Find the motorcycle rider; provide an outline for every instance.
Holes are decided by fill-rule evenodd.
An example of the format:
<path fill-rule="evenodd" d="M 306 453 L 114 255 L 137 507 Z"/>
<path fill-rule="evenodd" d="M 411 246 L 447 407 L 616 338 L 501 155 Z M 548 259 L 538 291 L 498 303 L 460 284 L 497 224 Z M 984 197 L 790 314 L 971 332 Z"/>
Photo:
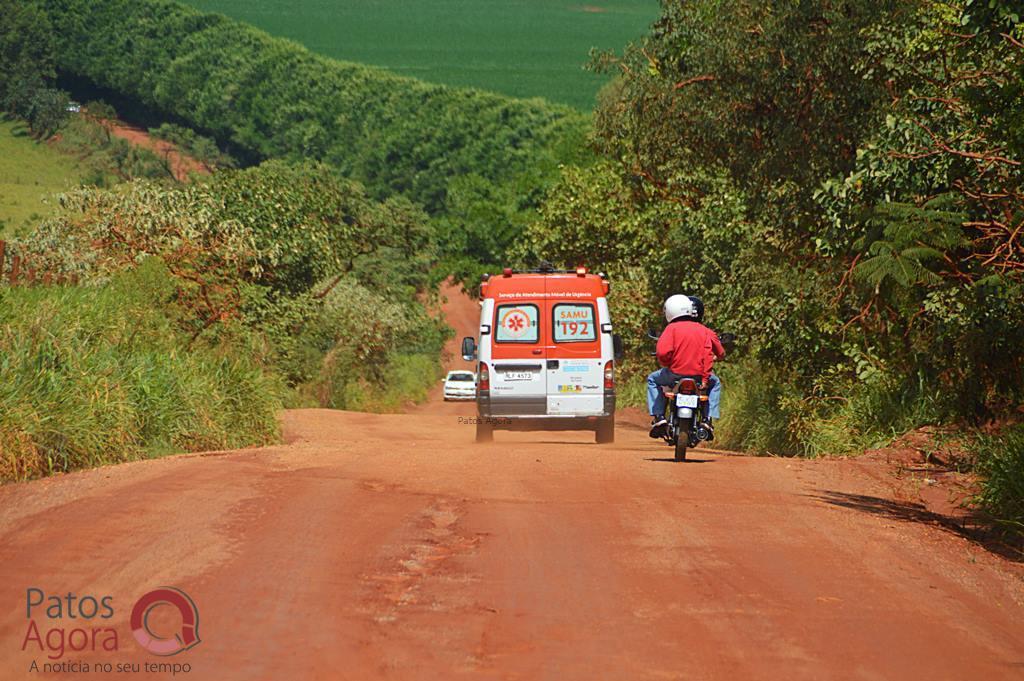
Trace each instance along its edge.
<path fill-rule="evenodd" d="M 647 406 L 652 418 L 650 437 L 655 438 L 662 437 L 667 422 L 665 418 L 666 399 L 660 387 L 673 385 L 685 376 L 700 378 L 703 385 L 709 389 L 708 412 L 705 425 L 713 435 L 712 419 L 719 417 L 721 382 L 712 372 L 714 360 L 725 357 L 726 351 L 716 333 L 701 323 L 703 304 L 697 299 L 681 294 L 669 296 L 664 305 L 664 314 L 668 323 L 658 340 L 656 351 L 660 369 L 651 373 L 647 379 Z"/>

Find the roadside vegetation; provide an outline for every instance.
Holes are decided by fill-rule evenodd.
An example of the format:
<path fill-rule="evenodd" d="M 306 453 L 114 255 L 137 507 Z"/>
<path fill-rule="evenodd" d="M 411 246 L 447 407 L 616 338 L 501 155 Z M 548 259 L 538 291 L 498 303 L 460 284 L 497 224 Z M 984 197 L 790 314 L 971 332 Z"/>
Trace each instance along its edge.
<path fill-rule="evenodd" d="M 135 270 L 118 274 L 102 287 L 0 287 L 0 480 L 20 480 L 59 472 L 180 451 L 229 448 L 271 442 L 277 437 L 276 414 L 284 389 L 261 366 L 260 353 L 239 332 L 191 343 L 176 318 L 174 281 L 163 264 L 152 258 Z"/>
<path fill-rule="evenodd" d="M 10 250 L 56 278 L 77 280 L 80 285 L 3 289 L 4 362 L 0 363 L 3 476 L 21 477 L 72 469 L 118 457 L 263 443 L 274 437 L 274 412 L 282 405 L 388 410 L 422 397 L 439 375 L 438 359 L 447 331 L 419 302 L 429 289 L 433 247 L 424 212 L 402 198 L 376 203 L 354 182 L 341 180 L 326 166 L 269 162 L 251 169 L 225 172 L 187 184 L 169 185 L 140 179 L 109 189 L 86 187 L 63 194 L 59 211 Z"/>
<path fill-rule="evenodd" d="M 721 369 L 726 387 L 721 435 L 728 446 L 765 453 L 816 455 L 860 452 L 923 424 L 948 424 L 968 431 L 981 423 L 1017 423 L 1024 390 L 1024 140 L 1020 118 L 1024 107 L 1024 29 L 1016 3 L 963 0 L 785 4 L 745 1 L 666 3 L 651 35 L 620 54 L 598 54 L 593 67 L 617 74 L 594 114 L 602 161 L 585 167 L 566 167 L 518 250 L 524 263 L 543 255 L 567 265 L 584 262 L 613 272 L 618 327 L 633 340 L 632 380 L 649 370 L 642 330 L 663 323 L 655 313 L 664 295 L 681 290 L 704 296 L 712 326 L 741 335 L 741 353 Z M 1019 522 L 1022 487 L 1017 435 L 987 439 L 976 452 L 985 487 L 979 502 L 995 518 Z"/>
<path fill-rule="evenodd" d="M 1018 424 L 996 435 L 981 436 L 976 443 L 977 469 L 983 480 L 980 492 L 974 501 L 988 512 L 991 517 L 1009 533 L 1024 537 L 1024 425 Z"/>
<path fill-rule="evenodd" d="M 69 96 L 55 88 L 54 45 L 40 51 L 26 41 L 47 31 L 3 32 L 4 69 L 32 87 L 6 90 L 6 115 L 21 120 L 36 146 L 56 153 L 80 170 L 78 184 L 53 197 L 51 215 L 33 216 L 6 250 L 5 284 L 15 256 L 58 285 L 0 287 L 2 346 L 0 405 L 0 479 L 21 479 L 110 462 L 172 452 L 262 444 L 277 438 L 276 411 L 282 406 L 319 406 L 392 411 L 424 397 L 439 375 L 439 354 L 449 331 L 426 311 L 436 282 L 437 240 L 426 212 L 402 196 L 373 199 L 362 186 L 320 163 L 275 160 L 243 170 L 209 138 L 177 124 L 163 124 L 150 132 L 199 158 L 214 174 L 177 182 L 166 158 L 114 136 L 115 112 L 102 102 L 88 102 L 79 112 L 68 106 Z M 51 127 L 38 127 L 19 103 L 31 88 L 63 103 Z M 48 15 L 34 2 L 8 2 L 10 12 L 40 20 L 37 29 L 49 29 Z"/>

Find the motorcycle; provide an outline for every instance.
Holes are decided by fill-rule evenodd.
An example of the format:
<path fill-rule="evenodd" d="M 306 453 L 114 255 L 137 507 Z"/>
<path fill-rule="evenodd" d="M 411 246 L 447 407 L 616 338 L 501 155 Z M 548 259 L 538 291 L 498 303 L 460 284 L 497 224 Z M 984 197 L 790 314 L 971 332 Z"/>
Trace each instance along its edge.
<path fill-rule="evenodd" d="M 666 399 L 666 425 L 662 437 L 665 442 L 674 448 L 674 460 L 685 461 L 687 449 L 695 447 L 702 441 L 709 441 L 713 439 L 713 433 L 706 425 L 709 403 L 709 390 L 700 376 L 682 376 L 673 385 L 660 387 Z M 720 334 L 720 340 L 730 352 L 735 344 L 735 334 Z M 651 329 L 648 334 L 656 343 L 660 336 Z"/>

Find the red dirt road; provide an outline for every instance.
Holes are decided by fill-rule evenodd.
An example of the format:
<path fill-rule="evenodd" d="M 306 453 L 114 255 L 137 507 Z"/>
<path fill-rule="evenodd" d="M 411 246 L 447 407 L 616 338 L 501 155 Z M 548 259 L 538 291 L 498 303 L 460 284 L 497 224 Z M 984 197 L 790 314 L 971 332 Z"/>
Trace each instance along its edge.
<path fill-rule="evenodd" d="M 285 413 L 286 444 L 277 447 L 146 461 L 0 488 L 0 679 L 38 678 L 29 665 L 48 661 L 35 642 L 21 650 L 27 629 L 26 588 L 113 598 L 114 616 L 109 620 L 48 620 L 38 607 L 34 614 L 40 628 L 110 626 L 119 632 L 118 652 L 64 652 L 64 661 L 189 663 L 186 679 L 724 679 L 1024 679 L 1024 583 L 1021 568 L 886 500 L 883 482 L 854 462 L 763 459 L 695 452 L 697 461 L 681 465 L 664 460 L 670 452 L 637 428 L 621 427 L 615 446 L 594 446 L 591 434 L 497 434 L 495 444 L 473 445 L 473 427 L 459 421 L 472 407 L 451 404 L 406 415 L 378 415 L 312 410 Z M 198 608 L 200 645 L 164 659 L 141 652 L 129 632 L 128 613 L 139 595 L 166 584 L 189 593 Z M 67 673 L 60 678 L 135 678 L 139 674 Z M 169 636 L 174 620 L 165 613 L 153 620 L 158 633 Z"/>
<path fill-rule="evenodd" d="M 45 661 L 35 644 L 20 650 L 26 632 L 25 589 L 113 597 L 120 652 L 66 655 L 67 660 L 188 662 L 198 679 L 451 679 L 1019 679 L 1024 672 L 1024 611 L 1020 573 L 1001 560 L 936 527 L 901 520 L 855 495 L 871 495 L 841 462 L 806 462 L 709 455 L 690 465 L 660 461 L 667 451 L 637 430 L 623 429 L 616 446 L 594 446 L 586 436 L 499 434 L 494 445 L 472 445 L 472 428 L 451 415 L 382 416 L 313 410 L 286 413 L 288 446 L 136 463 L 0 489 L 0 678 L 29 678 L 31 660 Z M 200 611 L 200 645 L 172 659 L 140 654 L 126 626 L 130 605 L 147 589 L 165 584 L 190 593 Z"/>
<path fill-rule="evenodd" d="M 125 140 L 134 145 L 148 149 L 166 160 L 175 179 L 181 182 L 187 181 L 192 173 L 204 175 L 210 174 L 210 170 L 206 165 L 182 152 L 172 143 L 152 137 L 148 132 L 120 121 L 103 121 L 113 135 Z"/>

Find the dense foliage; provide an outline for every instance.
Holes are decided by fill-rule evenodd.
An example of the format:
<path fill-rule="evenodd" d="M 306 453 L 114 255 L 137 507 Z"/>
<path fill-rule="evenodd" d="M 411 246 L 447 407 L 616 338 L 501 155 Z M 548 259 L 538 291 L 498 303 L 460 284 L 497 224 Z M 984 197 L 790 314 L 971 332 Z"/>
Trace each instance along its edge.
<path fill-rule="evenodd" d="M 228 154 L 224 153 L 211 138 L 200 135 L 191 129 L 179 125 L 168 123 L 164 123 L 159 126 L 149 130 L 149 136 L 172 143 L 177 149 L 203 164 L 207 169 L 212 170 L 238 167 L 237 161 Z"/>
<path fill-rule="evenodd" d="M 1020 18 L 1009 3 L 844 0 L 793 3 L 692 1 L 663 3 L 663 16 L 646 39 L 620 55 L 597 55 L 595 65 L 620 74 L 604 93 L 596 115 L 598 139 L 608 160 L 588 168 L 567 168 L 520 249 L 524 258 L 548 253 L 568 264 L 588 260 L 630 282 L 615 305 L 637 339 L 655 317 L 662 296 L 681 290 L 704 296 L 712 325 L 737 332 L 744 338 L 740 359 L 724 367 L 731 419 L 726 435 L 733 445 L 776 452 L 839 452 L 863 448 L 923 422 L 967 423 L 1011 416 L 1024 394 L 1024 283 L 1021 119 L 1024 63 Z"/>
<path fill-rule="evenodd" d="M 308 322 L 316 327 L 318 316 L 340 314 L 334 308 L 350 302 L 355 313 L 351 322 L 381 331 L 374 339 L 351 338 L 361 343 L 357 360 L 380 359 L 396 346 L 395 336 L 382 330 L 390 324 L 414 336 L 405 322 L 418 320 L 422 327 L 433 328 L 416 298 L 426 290 L 435 248 L 423 213 L 402 197 L 375 203 L 357 183 L 339 179 L 330 168 L 317 164 L 294 165 L 273 161 L 247 170 L 222 172 L 191 184 L 171 186 L 135 181 L 109 191 L 86 188 L 62 196 L 63 214 L 42 223 L 20 249 L 41 269 L 78 276 L 80 280 L 100 282 L 150 256 L 162 259 L 176 283 L 175 302 L 183 309 L 178 324 L 195 339 L 228 320 L 241 320 L 264 332 L 274 331 L 271 350 L 285 356 Z M 428 347 L 440 337 L 421 328 L 416 347 Z M 336 333 L 357 335 L 352 324 L 338 324 Z M 288 372 L 294 383 L 306 377 Z M 321 347 L 321 356 L 334 346 Z"/>
<path fill-rule="evenodd" d="M 52 27 L 47 16 L 37 3 L 20 0 L 0 0 L 0 94 L 0 111 L 12 113 L 28 121 L 34 134 L 40 137 L 48 137 L 56 131 L 67 116 L 68 96 L 51 86 L 55 75 L 55 42 Z"/>

